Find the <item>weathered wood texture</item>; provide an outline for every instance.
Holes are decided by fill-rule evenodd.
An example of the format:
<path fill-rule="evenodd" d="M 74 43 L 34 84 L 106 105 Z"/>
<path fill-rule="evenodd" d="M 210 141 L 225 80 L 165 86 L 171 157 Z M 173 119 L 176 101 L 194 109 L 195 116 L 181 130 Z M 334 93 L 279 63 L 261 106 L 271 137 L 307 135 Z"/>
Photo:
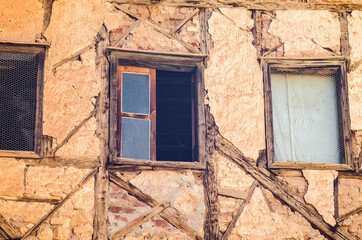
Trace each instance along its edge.
<path fill-rule="evenodd" d="M 343 11 L 362 10 L 362 4 L 358 3 L 303 3 L 292 1 L 271 1 L 267 2 L 255 1 L 233 0 L 226 1 L 220 0 L 199 0 L 195 1 L 183 0 L 161 0 L 157 1 L 151 0 L 106 0 L 109 2 L 121 4 L 130 4 L 151 5 L 156 4 L 169 6 L 190 7 L 211 8 L 234 7 L 240 7 L 248 9 L 263 10 L 269 11 L 280 10 L 296 9 L 303 10 L 301 9 L 310 10 L 320 10 Z"/>
<path fill-rule="evenodd" d="M 81 169 L 99 167 L 100 165 L 99 161 L 97 157 L 63 157 L 57 156 L 59 157 L 51 157 L 35 158 L 25 159 L 19 158 L 23 161 L 24 161 L 27 166 L 39 166 L 58 167 L 73 167 Z"/>
<path fill-rule="evenodd" d="M 169 31 L 157 26 L 157 25 L 154 24 L 143 18 L 139 15 L 124 8 L 117 6 L 115 6 L 116 9 L 121 11 L 133 17 L 150 26 L 156 30 L 157 31 L 163 34 L 169 38 L 177 41 L 184 47 L 189 51 L 192 53 L 198 53 L 200 52 L 191 45 L 185 42 L 178 38 L 174 35 L 169 32 Z"/>
<path fill-rule="evenodd" d="M 247 196 L 245 200 L 243 200 L 241 204 L 233 217 L 233 218 L 229 224 L 225 232 L 221 238 L 221 240 L 225 240 L 228 239 L 228 238 L 235 226 L 242 212 L 245 207 L 249 202 L 258 184 L 259 183 L 255 180 L 249 190 L 247 194 Z"/>
<path fill-rule="evenodd" d="M 95 177 L 95 212 L 93 228 L 93 240 L 102 240 L 108 238 L 108 228 L 107 224 L 108 214 L 108 175 L 107 166 L 109 158 L 109 71 L 109 66 L 106 49 L 109 47 L 108 33 L 106 27 L 103 25 L 98 32 L 96 40 L 96 67 L 99 73 L 100 85 L 101 88 L 98 100 L 96 106 L 96 115 L 97 125 L 96 134 L 100 140 L 99 157 L 100 166 Z"/>
<path fill-rule="evenodd" d="M 324 235 L 335 240 L 357 240 L 356 238 L 347 232 L 334 228 L 323 220 L 322 216 L 314 209 L 308 206 L 302 199 L 298 197 L 282 182 L 272 175 L 267 175 L 263 170 L 256 167 L 254 160 L 246 157 L 230 142 L 219 134 L 216 137 L 216 148 L 219 152 L 232 161 L 238 166 L 249 174 L 255 179 L 264 187 L 273 193 L 278 198 L 288 205 L 291 209 L 299 213 L 314 226 Z"/>
<path fill-rule="evenodd" d="M 43 81 L 44 75 L 44 67 L 45 55 L 45 51 L 42 51 L 37 54 L 37 79 L 36 100 L 36 110 L 35 114 L 34 145 L 34 152 L 39 155 L 41 155 L 42 136 L 43 114 L 43 99 L 44 79 Z"/>
<path fill-rule="evenodd" d="M 56 211 L 57 210 L 67 202 L 77 191 L 81 189 L 81 187 L 89 181 L 96 173 L 97 169 L 93 169 L 90 173 L 85 176 L 73 189 L 69 194 L 68 194 L 55 206 L 45 215 L 31 228 L 29 229 L 21 239 L 25 239 L 32 234 L 36 232 L 36 231 L 41 225 L 43 223 L 51 217 L 53 216 Z"/>
<path fill-rule="evenodd" d="M 168 207 L 170 206 L 170 203 L 164 202 L 162 202 L 151 209 L 137 218 L 130 222 L 125 226 L 121 229 L 108 238 L 111 240 L 117 240 L 122 239 L 125 235 L 129 233 L 144 223 L 160 213 Z"/>
<path fill-rule="evenodd" d="M 257 56 L 259 57 L 263 55 L 262 50 L 262 22 L 261 11 L 257 10 L 256 9 L 253 13 L 254 26 L 253 31 L 254 39 L 254 43 L 256 47 L 257 51 Z"/>
<path fill-rule="evenodd" d="M 118 186 L 122 188 L 128 192 L 131 195 L 135 197 L 139 200 L 152 207 L 158 206 L 159 202 L 152 197 L 144 193 L 136 187 L 120 178 L 115 174 L 111 172 L 109 172 L 110 180 Z M 199 239 L 201 240 L 202 238 L 197 232 L 184 223 L 181 219 L 186 219 L 179 214 L 180 213 L 174 215 L 174 214 L 165 211 L 160 213 L 160 216 L 165 220 L 175 227 L 179 229 L 187 234 L 194 239 Z M 175 208 L 171 208 L 174 212 L 178 212 Z"/>
<path fill-rule="evenodd" d="M 344 12 L 340 12 L 339 14 L 340 28 L 341 33 L 340 46 L 340 51 L 342 56 L 349 56 L 350 54 L 349 42 L 348 25 L 348 18 L 347 20 L 348 13 Z"/>
<path fill-rule="evenodd" d="M 140 20 L 136 20 L 131 24 L 129 28 L 128 28 L 120 35 L 119 35 L 111 45 L 111 47 L 117 47 L 117 45 L 121 46 L 122 45 L 125 43 L 125 40 L 128 35 L 137 27 L 138 27 L 141 21 Z"/>
<path fill-rule="evenodd" d="M 204 177 L 205 198 L 206 214 L 205 222 L 204 227 L 204 239 L 209 240 L 219 239 L 219 213 L 218 196 L 217 177 L 216 160 L 212 156 L 214 153 L 215 144 L 214 140 L 215 136 L 218 132 L 217 127 L 214 119 L 210 112 L 209 106 L 206 106 L 205 109 L 206 114 L 207 132 L 207 137 L 206 141 L 207 147 L 207 152 L 206 173 Z"/>
<path fill-rule="evenodd" d="M 42 137 L 41 144 L 41 157 L 49 157 L 53 156 L 53 137 L 47 135 L 43 135 Z"/>
<path fill-rule="evenodd" d="M 94 110 L 84 119 L 68 133 L 66 137 L 54 148 L 53 153 L 54 154 L 70 140 L 70 138 L 76 134 L 91 118 L 95 116 L 96 112 L 96 110 Z"/>
<path fill-rule="evenodd" d="M 2 215 L 0 213 L 0 236 L 2 236 L 4 240 L 5 239 L 16 239 L 20 237 L 20 232 L 12 227 Z"/>
<path fill-rule="evenodd" d="M 338 223 L 348 218 L 349 217 L 354 215 L 362 211 L 362 206 L 358 207 L 358 208 L 351 211 L 337 218 L 336 217 L 336 222 Z"/>
<path fill-rule="evenodd" d="M 174 34 L 180 30 L 189 20 L 193 18 L 193 16 L 197 14 L 199 11 L 199 9 L 197 8 L 195 9 L 189 14 L 178 24 L 173 28 L 170 31 L 171 34 Z"/>
<path fill-rule="evenodd" d="M 14 197 L 0 196 L 0 200 L 12 201 L 25 202 L 39 202 L 53 204 L 57 204 L 59 203 L 61 199 L 57 198 L 37 198 L 25 196 L 18 197 Z"/>
<path fill-rule="evenodd" d="M 164 161 L 156 161 L 142 160 L 134 159 L 114 158 L 112 162 L 114 165 L 109 166 L 108 169 L 111 170 L 116 169 L 125 165 L 144 166 L 148 166 L 156 168 L 165 169 L 181 169 L 188 170 L 186 169 L 197 170 L 206 170 L 205 166 L 202 165 L 198 163 L 192 162 L 186 162 Z"/>

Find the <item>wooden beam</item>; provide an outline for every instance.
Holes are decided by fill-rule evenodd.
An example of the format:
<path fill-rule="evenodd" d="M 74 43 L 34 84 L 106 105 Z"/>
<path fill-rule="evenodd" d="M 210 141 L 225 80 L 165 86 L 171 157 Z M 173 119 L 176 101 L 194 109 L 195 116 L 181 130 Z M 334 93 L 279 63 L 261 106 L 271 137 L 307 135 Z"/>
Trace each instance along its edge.
<path fill-rule="evenodd" d="M 24 239 L 25 240 L 27 237 L 36 232 L 36 231 L 41 225 L 43 223 L 47 220 L 54 215 L 54 213 L 70 199 L 77 191 L 81 189 L 81 187 L 85 184 L 96 174 L 97 170 L 96 168 L 89 173 L 74 187 L 72 191 L 68 194 L 55 206 L 34 225 L 33 227 L 29 229 L 21 239 L 23 240 Z"/>
<path fill-rule="evenodd" d="M 99 161 L 97 157 L 68 157 L 58 156 L 56 157 L 51 157 L 35 158 L 27 159 L 19 158 L 19 160 L 24 161 L 27 166 L 40 166 L 59 167 L 73 167 L 81 169 L 98 167 L 100 166 Z"/>
<path fill-rule="evenodd" d="M 111 181 L 128 192 L 131 195 L 135 197 L 139 200 L 143 202 L 152 207 L 154 207 L 159 204 L 159 202 L 149 195 L 148 195 L 144 193 L 136 187 L 120 178 L 115 174 L 111 172 L 109 172 L 109 176 Z M 184 232 L 188 235 L 194 239 L 198 239 L 201 240 L 202 238 L 198 233 L 182 221 L 182 219 L 187 219 L 183 217 L 178 213 L 177 216 L 169 212 L 163 212 L 159 214 L 161 217 L 175 227 Z M 176 208 L 171 208 L 175 211 L 178 212 Z"/>
<path fill-rule="evenodd" d="M 247 193 L 238 191 L 237 190 L 221 188 L 218 188 L 218 194 L 223 196 L 228 197 L 239 199 L 246 199 L 247 195 Z"/>
<path fill-rule="evenodd" d="M 342 56 L 349 56 L 350 54 L 349 42 L 348 23 L 348 17 L 347 19 L 348 14 L 345 12 L 341 12 L 339 13 L 340 29 L 341 33 L 340 46 L 340 51 Z"/>
<path fill-rule="evenodd" d="M 285 184 L 275 177 L 264 173 L 262 169 L 257 168 L 253 159 L 245 157 L 233 144 L 219 134 L 215 138 L 216 150 L 232 161 L 258 181 L 264 187 L 270 191 L 278 198 L 288 205 L 291 209 L 299 213 L 323 234 L 328 237 L 337 240 L 358 240 L 356 238 L 347 232 L 341 231 L 339 229 L 335 229 L 330 225 L 324 221 L 322 216 L 314 209 L 310 207 L 299 197 L 294 194 Z"/>
<path fill-rule="evenodd" d="M 224 234 L 221 239 L 221 240 L 225 240 L 228 239 L 228 238 L 235 226 L 243 210 L 248 203 L 249 203 L 252 196 L 258 184 L 258 183 L 255 179 L 249 190 L 246 197 L 242 202 L 235 214 L 233 218 L 229 224 Z"/>
<path fill-rule="evenodd" d="M 5 239 L 9 238 L 12 239 L 18 239 L 20 236 L 20 232 L 12 227 L 3 216 L 0 212 L 0 229 L 1 235 L 5 236 L 6 237 Z"/>
<path fill-rule="evenodd" d="M 126 37 L 130 34 L 132 30 L 139 26 L 139 25 L 141 21 L 139 20 L 137 20 L 131 24 L 129 28 L 126 29 L 126 31 L 124 31 L 121 35 L 117 37 L 115 41 L 111 44 L 111 47 L 117 47 L 117 45 L 122 45 L 124 42 Z"/>
<path fill-rule="evenodd" d="M 61 199 L 55 198 L 36 198 L 25 196 L 18 197 L 14 197 L 0 196 L 0 200 L 11 201 L 28 202 L 37 202 L 53 204 L 57 204 L 59 203 Z"/>
<path fill-rule="evenodd" d="M 129 233 L 141 225 L 160 213 L 164 210 L 170 206 L 170 203 L 164 202 L 162 202 L 151 209 L 145 213 L 138 217 L 116 232 L 112 235 L 111 235 L 109 239 L 112 240 L 117 240 L 122 239 L 125 235 Z"/>
<path fill-rule="evenodd" d="M 195 9 L 183 19 L 180 23 L 170 30 L 170 34 L 174 34 L 180 30 L 185 24 L 199 12 L 199 9 L 197 8 Z"/>
<path fill-rule="evenodd" d="M 189 51 L 193 53 L 199 53 L 199 51 L 193 47 L 193 46 L 183 41 L 170 33 L 166 30 L 161 28 L 145 19 L 144 19 L 136 13 L 134 13 L 124 8 L 117 6 L 115 6 L 115 8 L 133 17 L 150 26 L 156 30 L 157 31 L 163 34 L 169 38 L 177 41 Z"/>
<path fill-rule="evenodd" d="M 107 168 L 110 170 L 115 170 L 118 168 L 123 168 L 121 167 L 125 165 L 142 166 L 147 166 L 155 168 L 166 169 L 187 170 L 206 170 L 205 166 L 202 165 L 196 162 L 186 162 L 164 161 L 154 161 L 144 160 L 132 159 L 116 158 L 112 160 L 113 165 L 111 165 Z"/>
<path fill-rule="evenodd" d="M 92 110 L 90 114 L 84 119 L 68 133 L 66 137 L 57 145 L 53 151 L 53 155 L 54 154 L 69 141 L 69 139 L 77 133 L 91 118 L 95 116 L 96 110 Z"/>
<path fill-rule="evenodd" d="M 356 214 L 362 211 L 362 206 L 361 206 L 357 208 L 337 218 L 336 217 L 336 222 L 339 223 L 344 220 L 351 216 Z"/>
<path fill-rule="evenodd" d="M 109 157 L 109 96 L 110 98 L 109 89 L 109 64 L 106 50 L 109 45 L 109 34 L 104 24 L 101 26 L 96 38 L 96 68 L 98 72 L 100 84 L 100 93 L 96 105 L 96 116 L 97 120 L 96 133 L 100 141 L 99 148 L 99 158 L 100 166 L 95 177 L 95 200 L 94 198 L 95 206 L 95 214 L 93 224 L 93 240 L 103 240 L 108 238 L 108 194 L 109 180 L 107 168 Z"/>
<path fill-rule="evenodd" d="M 210 8 L 214 8 L 239 7 L 248 9 L 253 10 L 262 10 L 266 11 L 283 10 L 293 9 L 296 10 L 327 10 L 339 12 L 347 12 L 355 10 L 362 10 L 362 4 L 358 3 L 347 3 L 347 1 L 344 3 L 301 3 L 293 1 L 274 1 L 262 2 L 239 0 L 230 0 L 226 1 L 220 0 L 199 0 L 195 1 L 183 0 L 162 0 L 158 1 L 150 0 L 106 0 L 106 2 L 121 4 L 153 5 L 154 4 L 170 6 L 179 7 L 189 7 Z"/>
<path fill-rule="evenodd" d="M 254 26 L 253 31 L 254 39 L 257 50 L 257 56 L 258 58 L 263 55 L 262 50 L 262 26 L 261 19 L 262 21 L 261 12 L 262 11 L 256 10 L 252 12 L 254 13 L 253 14 Z"/>

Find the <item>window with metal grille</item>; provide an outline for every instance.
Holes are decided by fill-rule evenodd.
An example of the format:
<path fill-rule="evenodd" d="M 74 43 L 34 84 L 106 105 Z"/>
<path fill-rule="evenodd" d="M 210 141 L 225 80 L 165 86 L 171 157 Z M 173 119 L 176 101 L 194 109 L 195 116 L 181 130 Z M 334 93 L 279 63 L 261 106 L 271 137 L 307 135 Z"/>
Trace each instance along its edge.
<path fill-rule="evenodd" d="M 350 144 L 348 140 L 350 135 L 348 105 L 346 83 L 345 61 L 317 61 L 309 60 L 308 64 L 303 60 L 292 60 L 266 59 L 264 66 L 265 103 L 266 108 L 267 152 L 269 167 L 282 167 L 291 168 L 318 167 L 325 165 L 334 168 L 349 168 L 351 159 Z"/>
<path fill-rule="evenodd" d="M 16 153 L 20 151 L 29 153 L 40 154 L 41 124 L 41 104 L 42 70 L 44 55 L 43 48 L 21 47 L 0 45 L 0 156 L 27 156 Z"/>

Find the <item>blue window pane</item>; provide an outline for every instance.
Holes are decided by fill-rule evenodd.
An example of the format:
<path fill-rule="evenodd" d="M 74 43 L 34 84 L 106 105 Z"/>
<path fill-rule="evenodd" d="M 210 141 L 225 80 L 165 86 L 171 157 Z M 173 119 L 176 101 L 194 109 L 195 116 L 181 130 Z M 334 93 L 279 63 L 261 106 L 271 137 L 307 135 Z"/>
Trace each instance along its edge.
<path fill-rule="evenodd" d="M 145 74 L 122 73 L 122 112 L 128 113 L 145 114 L 149 114 L 150 112 L 149 107 L 150 109 L 150 76 Z"/>
<path fill-rule="evenodd" d="M 122 118 L 122 127 L 121 132 L 122 130 L 121 143 L 121 157 L 126 158 L 149 160 L 150 158 L 150 121 L 148 120 L 137 119 L 127 118 Z"/>

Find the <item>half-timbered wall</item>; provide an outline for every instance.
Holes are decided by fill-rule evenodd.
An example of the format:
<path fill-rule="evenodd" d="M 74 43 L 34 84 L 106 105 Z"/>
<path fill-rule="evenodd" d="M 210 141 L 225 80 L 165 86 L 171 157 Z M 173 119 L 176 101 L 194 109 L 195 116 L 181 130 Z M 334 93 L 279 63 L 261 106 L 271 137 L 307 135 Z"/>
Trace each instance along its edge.
<path fill-rule="evenodd" d="M 42 154 L 41 158 L 29 158 L 0 156 L 0 239 L 18 238 L 35 239 L 118 239 L 120 235 L 127 239 L 277 239 L 319 240 L 326 239 L 362 239 L 362 177 L 356 170 L 362 167 L 362 48 L 360 42 L 362 30 L 362 7 L 359 1 L 334 3 L 330 1 L 291 1 L 284 7 L 277 1 L 255 4 L 251 2 L 234 1 L 234 8 L 224 1 L 182 3 L 171 0 L 158 4 L 144 0 L 140 6 L 132 3 L 138 1 L 68 0 L 26 0 L 2 0 L 0 7 L 0 42 L 38 43 L 47 44 L 44 72 L 43 131 Z M 204 69 L 199 96 L 204 102 L 206 127 L 204 133 L 206 164 L 162 165 L 108 164 L 112 154 L 109 127 L 113 118 L 109 115 L 112 50 L 123 49 L 164 53 L 203 54 L 208 55 L 197 69 Z M 265 144 L 264 94 L 262 65 L 264 57 L 290 57 L 331 58 L 339 56 L 348 58 L 348 91 L 354 171 L 343 171 L 305 168 L 301 170 L 276 169 L 271 172 L 266 169 Z M 330 9 L 319 2 L 331 4 Z"/>

